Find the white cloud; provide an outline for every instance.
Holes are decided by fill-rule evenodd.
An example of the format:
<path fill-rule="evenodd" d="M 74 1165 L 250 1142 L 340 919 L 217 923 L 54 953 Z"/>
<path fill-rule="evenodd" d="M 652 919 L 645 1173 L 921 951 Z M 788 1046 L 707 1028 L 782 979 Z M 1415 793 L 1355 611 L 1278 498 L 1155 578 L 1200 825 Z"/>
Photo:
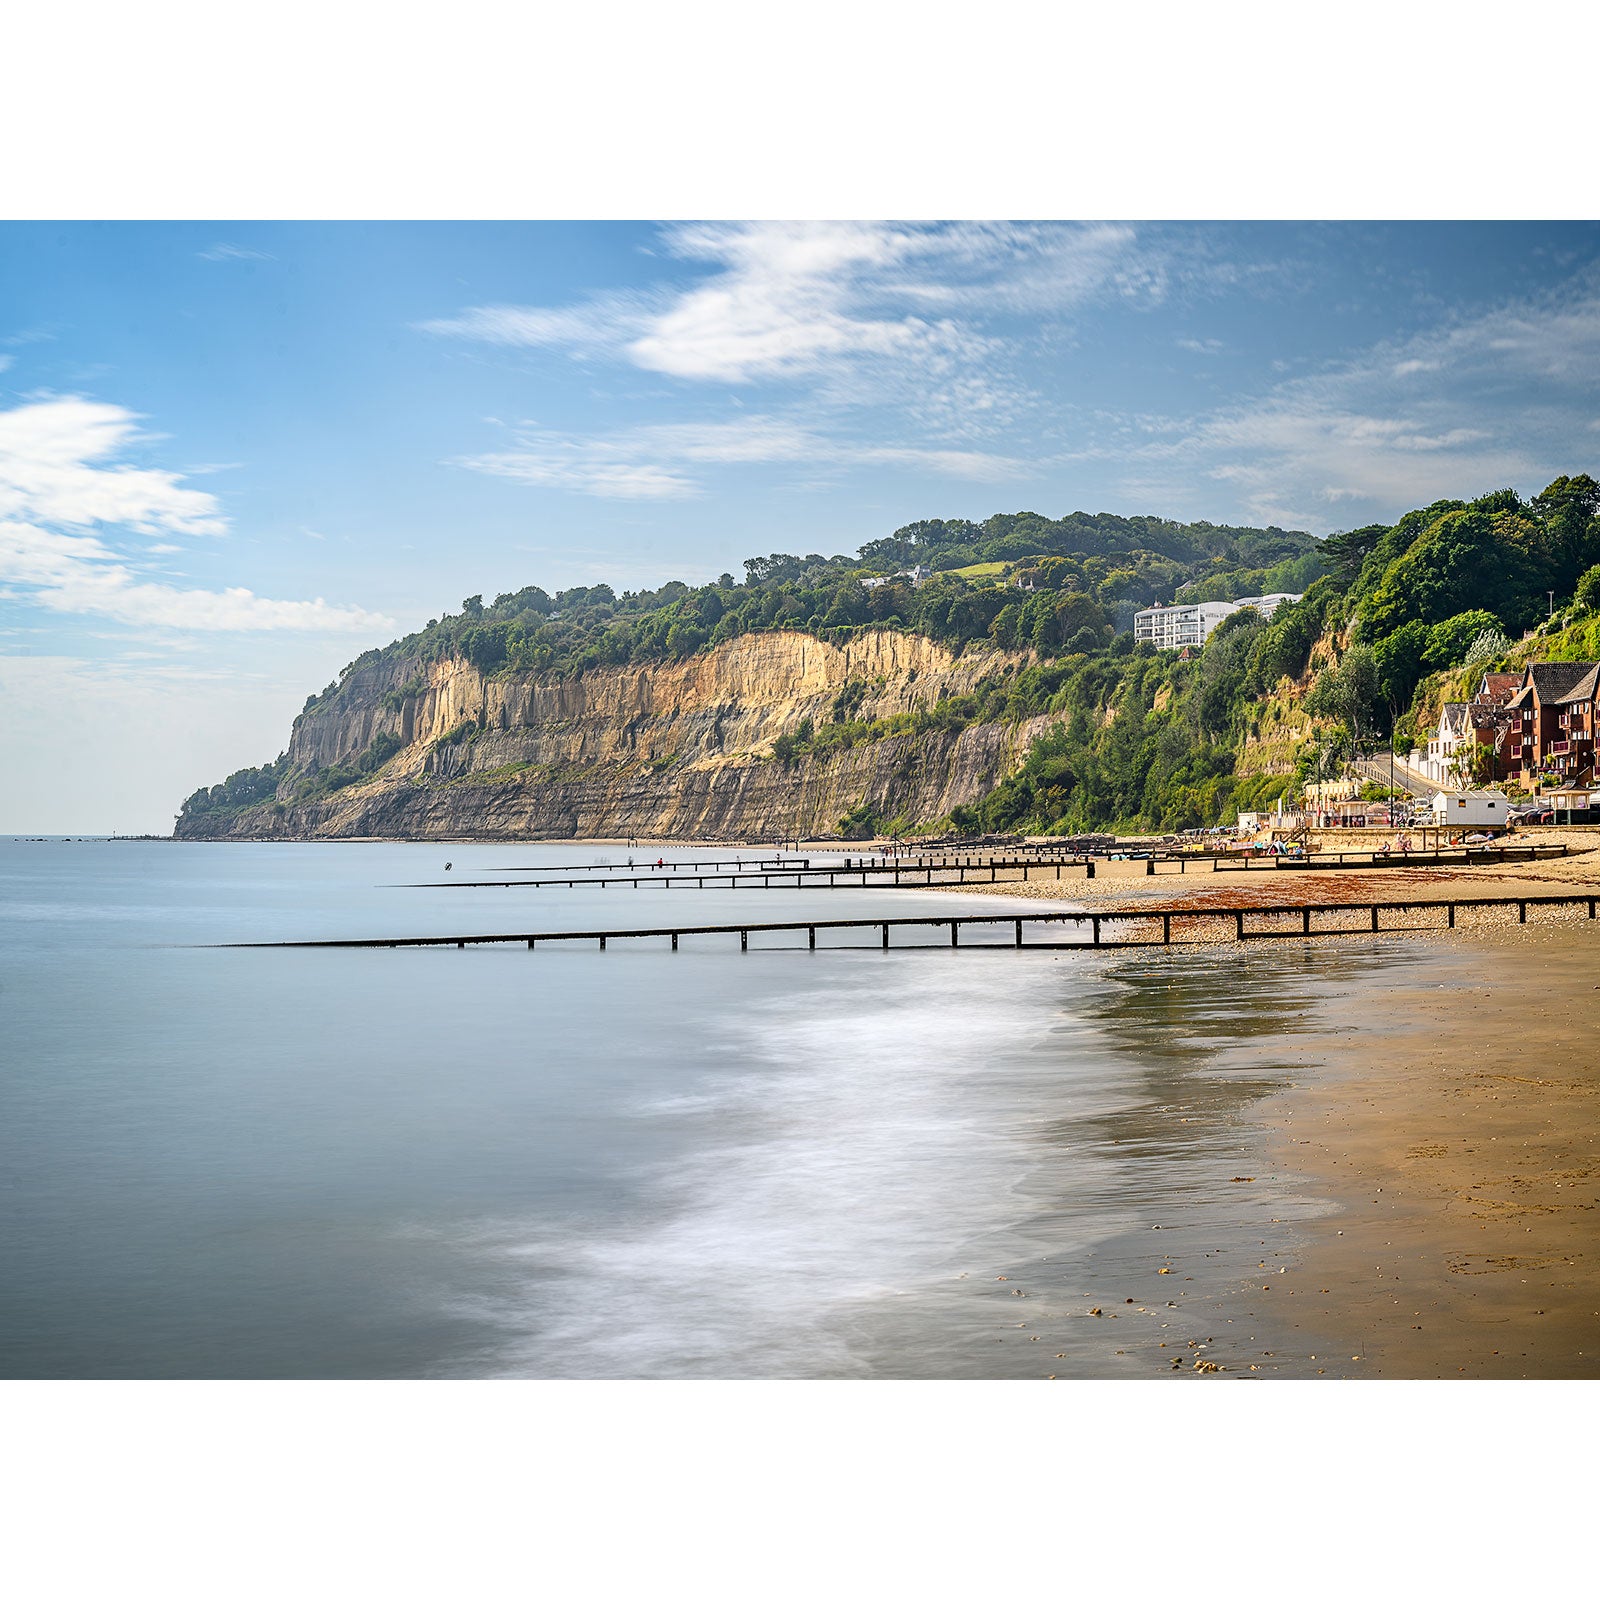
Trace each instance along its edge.
<path fill-rule="evenodd" d="M 228 528 L 215 496 L 185 487 L 177 473 L 116 463 L 114 457 L 142 439 L 134 414 L 115 406 L 73 398 L 51 398 L 0 412 L 0 583 L 17 586 L 9 592 L 53 612 L 107 617 L 126 624 L 207 631 L 262 630 L 352 631 L 392 628 L 392 620 L 355 607 L 333 606 L 322 600 L 271 600 L 240 586 L 218 591 L 178 588 L 140 575 L 138 562 L 181 548 L 162 536 L 221 536 Z M 112 547 L 113 531 L 157 538 L 129 553 Z"/>
<path fill-rule="evenodd" d="M 79 526 L 111 522 L 145 534 L 215 535 L 227 527 L 214 496 L 182 487 L 178 473 L 108 464 L 108 460 L 141 439 L 135 415 L 119 407 L 72 397 L 31 402 L 0 413 L 0 516 L 25 516 L 49 523 Z"/>
<path fill-rule="evenodd" d="M 1176 340 L 1177 347 L 1198 354 L 1210 356 L 1220 353 L 1225 347 L 1222 341 L 1214 338 L 1201 338 L 1184 337 Z"/>
<path fill-rule="evenodd" d="M 980 451 L 897 445 L 856 445 L 779 416 L 750 415 L 728 422 L 653 425 L 605 436 L 583 438 L 533 430 L 519 432 L 514 448 L 461 459 L 456 464 L 472 470 L 606 498 L 687 499 L 703 492 L 693 467 L 801 463 L 815 469 L 878 465 L 904 466 L 956 477 L 993 481 L 1025 474 L 1024 462 Z"/>
<path fill-rule="evenodd" d="M 1134 230 L 1113 225 L 810 223 L 681 224 L 663 230 L 666 253 L 710 268 L 699 281 L 631 296 L 606 296 L 564 307 L 480 306 L 422 325 L 428 332 L 507 345 L 568 348 L 687 380 L 734 384 L 813 377 L 865 364 L 938 369 L 992 357 L 995 346 L 976 324 L 1007 315 L 1062 315 L 1103 294 L 1160 299 L 1165 274 L 1134 255 Z"/>
<path fill-rule="evenodd" d="M 266 261 L 276 259 L 269 254 L 225 242 L 220 242 L 204 250 L 197 253 L 200 259 L 213 262 L 230 261 Z"/>
<path fill-rule="evenodd" d="M 1600 356 L 1600 286 L 1583 279 L 1559 295 L 1494 308 L 1402 341 L 1384 343 L 1320 373 L 1281 382 L 1259 397 L 1195 419 L 1165 419 L 1141 441 L 1131 418 L 1118 418 L 1092 454 L 1129 459 L 1147 486 L 1165 464 L 1168 503 L 1197 505 L 1196 482 L 1226 482 L 1241 490 L 1244 513 L 1255 519 L 1328 531 L 1357 514 L 1380 520 L 1441 497 L 1461 498 L 1507 485 L 1536 490 L 1558 473 L 1589 468 L 1574 445 L 1593 424 Z"/>

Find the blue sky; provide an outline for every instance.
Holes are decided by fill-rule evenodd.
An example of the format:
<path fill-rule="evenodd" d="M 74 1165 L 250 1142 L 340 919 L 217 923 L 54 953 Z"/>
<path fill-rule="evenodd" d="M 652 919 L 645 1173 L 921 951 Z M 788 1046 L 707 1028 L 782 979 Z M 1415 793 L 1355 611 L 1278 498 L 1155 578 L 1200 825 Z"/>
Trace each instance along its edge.
<path fill-rule="evenodd" d="M 1600 231 L 1592 224 L 240 224 L 0 224 L 0 731 L 13 777 L 0 796 L 0 831 L 164 830 L 188 790 L 278 753 L 299 704 L 354 655 L 480 592 L 606 580 L 623 587 L 711 577 L 756 552 L 848 550 L 918 518 L 1104 509 L 1332 531 L 1505 484 L 1533 492 L 1561 471 L 1593 470 L 1600 437 Z"/>

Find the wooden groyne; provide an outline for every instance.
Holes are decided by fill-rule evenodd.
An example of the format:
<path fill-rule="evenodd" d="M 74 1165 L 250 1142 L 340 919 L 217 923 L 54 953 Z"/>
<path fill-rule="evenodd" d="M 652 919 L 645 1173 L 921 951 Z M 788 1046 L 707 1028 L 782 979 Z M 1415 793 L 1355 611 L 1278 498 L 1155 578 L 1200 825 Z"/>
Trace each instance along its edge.
<path fill-rule="evenodd" d="M 682 887 L 831 888 L 959 887 L 969 883 L 997 883 L 1001 872 L 1021 872 L 1021 881 L 1031 881 L 1031 874 L 1061 880 L 1063 869 L 1083 871 L 1086 879 L 1095 878 L 1095 861 L 1086 859 L 1043 862 L 1024 859 L 980 862 L 881 862 L 851 859 L 842 864 L 702 874 L 675 877 L 654 871 L 587 879 L 536 878 L 442 880 L 395 886 L 406 888 L 532 888 L 655 884 L 665 888 Z M 1155 861 L 1147 858 L 1146 873 L 1155 872 Z M 1180 873 L 1187 863 L 1179 862 Z"/>
<path fill-rule="evenodd" d="M 1354 868 L 1443 865 L 1470 866 L 1529 861 L 1565 857 L 1570 847 L 1564 843 L 1517 846 L 1483 846 L 1408 852 L 1379 850 L 1326 852 L 1303 856 L 1279 855 L 1220 855 L 1213 857 L 1213 871 L 1266 870 L 1333 870 Z"/>
<path fill-rule="evenodd" d="M 1006 881 L 1031 882 L 1035 876 L 1060 881 L 1064 871 L 1082 871 L 1087 880 L 1096 877 L 1096 859 L 1087 855 L 1049 860 L 1011 858 L 877 861 L 847 857 L 844 862 L 817 866 L 801 863 L 780 867 L 743 867 L 731 872 L 687 872 L 677 877 L 655 868 L 612 873 L 608 877 L 541 877 L 443 880 L 395 886 L 406 888 L 514 888 L 660 885 L 699 888 L 871 888 L 958 887 Z M 1484 865 L 1555 858 L 1569 854 L 1567 844 L 1548 844 L 1406 853 L 1350 852 L 1310 856 L 1195 856 L 1155 853 L 1128 853 L 1119 858 L 1144 867 L 1144 875 L 1186 874 L 1190 865 L 1213 872 L 1276 870 L 1340 870 L 1392 866 Z"/>
<path fill-rule="evenodd" d="M 818 934 L 870 933 L 877 948 L 929 948 L 929 943 L 893 945 L 892 930 L 948 930 L 949 947 L 980 949 L 1114 949 L 1216 942 L 1174 939 L 1174 928 L 1187 924 L 1216 923 L 1238 941 L 1434 931 L 1455 928 L 1460 911 L 1499 907 L 1516 910 L 1518 923 L 1526 924 L 1530 907 L 1583 907 L 1594 921 L 1599 895 L 1563 894 L 1442 900 L 1391 900 L 1354 904 L 1345 902 L 1253 907 L 1129 908 L 1114 910 L 971 914 L 882 918 L 815 919 L 592 930 L 279 941 L 244 941 L 209 948 L 254 949 L 401 949 L 507 945 L 594 944 L 603 951 L 614 941 L 665 940 L 676 951 L 682 939 L 738 935 L 741 950 L 749 950 L 752 936 L 806 934 L 806 950 L 819 949 Z M 1053 942 L 1025 939 L 1025 931 L 1070 925 L 1089 937 Z M 1010 929 L 1011 941 L 961 945 L 962 929 Z M 1383 926 L 1383 913 L 1413 915 L 1436 911 L 1438 919 L 1424 926 Z M 1107 931 L 1142 930 L 1147 937 L 1105 937 Z M 860 942 L 821 948 L 863 948 Z"/>
<path fill-rule="evenodd" d="M 749 860 L 737 858 L 691 861 L 660 859 L 656 862 L 630 860 L 625 869 L 612 862 L 600 861 L 582 865 L 552 864 L 496 867 L 484 870 L 512 873 L 557 873 L 565 875 L 586 872 L 616 873 L 620 870 L 649 870 L 655 874 L 698 871 L 710 868 L 725 868 L 745 873 L 780 869 L 810 868 L 811 858 L 786 858 L 774 856 Z"/>

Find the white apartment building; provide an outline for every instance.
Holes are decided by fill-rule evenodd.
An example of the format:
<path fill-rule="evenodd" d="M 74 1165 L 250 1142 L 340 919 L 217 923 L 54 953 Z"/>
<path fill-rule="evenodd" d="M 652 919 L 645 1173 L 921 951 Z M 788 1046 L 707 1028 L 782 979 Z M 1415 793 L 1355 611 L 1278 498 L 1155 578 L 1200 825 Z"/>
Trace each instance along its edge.
<path fill-rule="evenodd" d="M 1236 608 L 1231 602 L 1201 602 L 1189 605 L 1157 606 L 1136 612 L 1134 619 L 1134 635 L 1137 642 L 1149 642 L 1161 649 L 1198 648 L 1225 617 L 1232 614 Z"/>
<path fill-rule="evenodd" d="M 1244 607 L 1254 608 L 1267 620 L 1281 605 L 1299 601 L 1303 596 L 1296 594 L 1277 593 L 1224 602 L 1218 600 L 1185 605 L 1157 606 L 1136 612 L 1134 618 L 1135 641 L 1151 643 L 1161 649 L 1198 648 L 1224 619 Z"/>
<path fill-rule="evenodd" d="M 1278 592 L 1259 596 L 1244 597 L 1232 602 L 1234 607 L 1252 607 L 1261 613 L 1263 620 L 1269 620 L 1280 606 L 1285 604 L 1296 603 L 1303 598 L 1303 594 Z"/>

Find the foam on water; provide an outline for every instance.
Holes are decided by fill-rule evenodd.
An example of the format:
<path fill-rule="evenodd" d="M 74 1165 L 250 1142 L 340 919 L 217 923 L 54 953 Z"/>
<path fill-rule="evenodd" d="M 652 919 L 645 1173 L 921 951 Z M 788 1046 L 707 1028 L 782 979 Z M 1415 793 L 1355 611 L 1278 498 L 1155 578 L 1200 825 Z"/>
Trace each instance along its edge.
<path fill-rule="evenodd" d="M 695 1091 L 639 1101 L 634 1118 L 695 1124 L 683 1154 L 649 1174 L 635 1212 L 577 1238 L 538 1218 L 477 1243 L 512 1269 L 507 1291 L 459 1308 L 492 1324 L 502 1336 L 485 1363 L 509 1375 L 846 1375 L 873 1371 L 873 1338 L 863 1338 L 859 1311 L 899 1301 L 898 1337 L 915 1342 L 942 1285 L 1015 1245 L 1002 1243 L 1033 1210 L 1022 1189 L 1041 1157 L 1039 1130 L 1104 1111 L 1113 1098 L 1052 1025 L 1060 1015 L 1060 969 L 1002 970 L 984 958 L 838 964 L 819 982 L 715 1019 L 709 1049 L 726 1064 Z M 1082 1245 L 1125 1224 L 1113 1206 L 1082 1223 Z M 1093 1188 L 1099 1156 L 1078 1150 L 1083 1186 Z"/>

